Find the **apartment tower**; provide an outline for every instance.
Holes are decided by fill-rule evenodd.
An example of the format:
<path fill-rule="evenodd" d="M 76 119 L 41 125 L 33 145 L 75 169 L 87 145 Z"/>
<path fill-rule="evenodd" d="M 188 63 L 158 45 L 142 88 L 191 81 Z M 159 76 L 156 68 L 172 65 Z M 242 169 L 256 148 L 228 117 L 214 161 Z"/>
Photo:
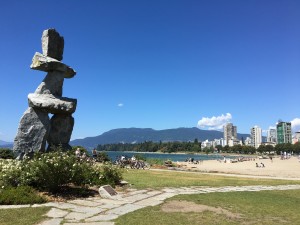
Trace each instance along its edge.
<path fill-rule="evenodd" d="M 223 126 L 224 135 L 224 139 L 227 145 L 228 145 L 230 139 L 231 140 L 236 140 L 237 138 L 237 128 L 235 125 L 234 127 L 232 123 L 227 123 L 227 124 Z"/>
<path fill-rule="evenodd" d="M 277 123 L 277 142 L 278 144 L 287 143 L 292 143 L 292 135 L 291 122 L 283 122 L 281 121 Z"/>
<path fill-rule="evenodd" d="M 250 131 L 251 135 L 252 145 L 253 147 L 257 148 L 261 145 L 262 141 L 262 129 L 260 127 L 256 126 L 252 127 Z"/>

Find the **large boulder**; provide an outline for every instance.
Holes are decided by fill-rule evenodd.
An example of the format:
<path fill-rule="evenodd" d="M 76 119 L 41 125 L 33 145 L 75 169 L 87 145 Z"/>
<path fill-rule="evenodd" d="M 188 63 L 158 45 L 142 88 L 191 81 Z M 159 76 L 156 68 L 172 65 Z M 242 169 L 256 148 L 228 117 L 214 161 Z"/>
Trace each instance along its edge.
<path fill-rule="evenodd" d="M 46 29 L 48 30 L 44 30 L 42 36 L 42 47 L 43 55 L 51 57 L 56 59 L 60 61 L 63 59 L 64 42 L 64 38 L 61 36 L 59 34 L 55 29 Z"/>
<path fill-rule="evenodd" d="M 74 123 L 74 119 L 71 115 L 55 114 L 51 119 L 51 128 L 48 139 L 49 149 L 56 147 L 60 145 L 65 149 L 69 149 L 71 148 L 69 144 L 73 129 Z"/>
<path fill-rule="evenodd" d="M 68 98 L 55 96 L 51 94 L 40 94 L 32 93 L 28 95 L 28 103 L 30 107 L 37 108 L 49 113 L 56 114 L 71 114 L 75 112 L 77 103 L 77 100 L 75 99 Z"/>
<path fill-rule="evenodd" d="M 18 130 L 14 142 L 13 151 L 18 154 L 21 160 L 25 154 L 33 154 L 33 152 L 41 151 L 45 151 L 46 141 L 48 137 L 50 128 L 50 121 L 47 113 L 40 110 L 29 107 L 24 113 L 19 124 Z"/>
<path fill-rule="evenodd" d="M 31 69 L 43 71 L 48 72 L 54 71 L 58 71 L 63 72 L 64 76 L 64 78 L 71 78 L 75 76 L 76 72 L 74 69 L 67 65 L 53 58 L 45 56 L 40 53 L 36 52 L 32 60 L 32 63 L 30 67 Z"/>
<path fill-rule="evenodd" d="M 61 97 L 62 95 L 63 88 L 64 76 L 62 72 L 57 71 L 53 71 L 48 73 L 42 82 L 37 88 L 35 91 L 36 94 L 52 94 L 52 95 Z"/>

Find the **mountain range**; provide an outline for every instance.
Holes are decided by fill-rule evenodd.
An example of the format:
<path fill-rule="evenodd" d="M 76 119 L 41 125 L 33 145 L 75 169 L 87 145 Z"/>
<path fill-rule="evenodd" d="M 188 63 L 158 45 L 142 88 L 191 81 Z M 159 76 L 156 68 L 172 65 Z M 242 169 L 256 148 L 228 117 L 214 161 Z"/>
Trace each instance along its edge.
<path fill-rule="evenodd" d="M 106 132 L 100 135 L 93 137 L 88 137 L 81 139 L 75 139 L 69 143 L 74 146 L 78 145 L 89 149 L 97 147 L 98 144 L 127 143 L 138 143 L 147 141 L 160 142 L 158 141 L 166 142 L 170 142 L 179 141 L 183 142 L 190 141 L 194 141 L 196 138 L 200 141 L 210 140 L 223 138 L 223 132 L 214 130 L 202 130 L 198 128 L 195 127 L 191 128 L 180 128 L 160 130 L 156 130 L 149 128 L 124 128 L 114 129 Z M 241 134 L 237 134 L 238 139 L 249 137 L 249 134 Z"/>
<path fill-rule="evenodd" d="M 0 140 L 0 148 L 12 148 L 13 144 L 12 142 L 8 142 Z"/>

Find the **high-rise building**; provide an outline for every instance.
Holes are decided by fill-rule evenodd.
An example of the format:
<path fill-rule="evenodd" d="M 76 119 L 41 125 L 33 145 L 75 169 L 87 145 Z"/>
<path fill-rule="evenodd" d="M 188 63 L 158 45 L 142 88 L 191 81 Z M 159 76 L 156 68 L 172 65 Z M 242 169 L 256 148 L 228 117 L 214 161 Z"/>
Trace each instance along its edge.
<path fill-rule="evenodd" d="M 277 142 L 278 144 L 285 143 L 292 143 L 292 135 L 291 122 L 285 122 L 280 121 L 277 125 Z"/>
<path fill-rule="evenodd" d="M 252 146 L 256 148 L 257 148 L 261 145 L 262 141 L 262 129 L 257 126 L 255 126 L 251 128 L 251 134 Z"/>
<path fill-rule="evenodd" d="M 226 142 L 228 146 L 229 140 L 236 140 L 237 138 L 237 128 L 235 125 L 234 127 L 232 123 L 227 123 L 227 124 L 223 126 L 224 135 L 224 139 Z"/>
<path fill-rule="evenodd" d="M 266 142 L 271 143 L 276 143 L 277 141 L 277 133 L 276 129 L 272 128 L 270 128 L 267 132 L 267 138 Z"/>

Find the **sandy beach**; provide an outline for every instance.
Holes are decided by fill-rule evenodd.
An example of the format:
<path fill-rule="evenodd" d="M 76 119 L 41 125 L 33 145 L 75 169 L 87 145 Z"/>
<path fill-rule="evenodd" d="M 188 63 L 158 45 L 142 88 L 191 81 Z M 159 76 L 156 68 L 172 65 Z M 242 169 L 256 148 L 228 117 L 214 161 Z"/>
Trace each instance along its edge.
<path fill-rule="evenodd" d="M 289 159 L 282 160 L 277 157 L 272 160 L 268 159 L 260 159 L 256 158 L 255 161 L 248 161 L 238 162 L 232 163 L 227 160 L 227 162 L 214 160 L 209 160 L 203 161 L 199 164 L 195 164 L 186 162 L 175 162 L 178 166 L 184 169 L 194 170 L 203 172 L 214 173 L 236 174 L 243 175 L 266 176 L 270 177 L 287 178 L 300 178 L 300 163 L 298 157 L 292 157 Z M 262 162 L 265 167 L 255 167 L 257 162 L 260 166 Z"/>

